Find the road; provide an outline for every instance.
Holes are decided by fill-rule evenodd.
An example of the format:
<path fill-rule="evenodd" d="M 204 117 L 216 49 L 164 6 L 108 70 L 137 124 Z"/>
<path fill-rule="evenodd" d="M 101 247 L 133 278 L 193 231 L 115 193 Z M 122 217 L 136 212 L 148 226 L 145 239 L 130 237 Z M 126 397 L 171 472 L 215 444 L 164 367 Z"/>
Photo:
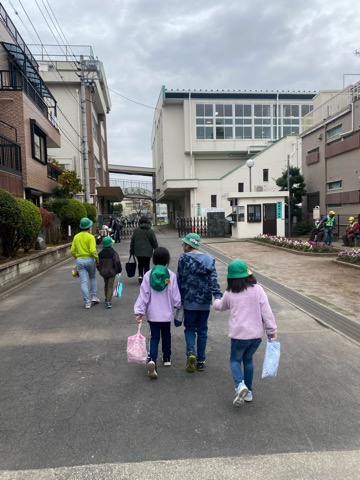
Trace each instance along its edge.
<path fill-rule="evenodd" d="M 159 367 L 159 380 L 153 381 L 146 376 L 146 367 L 126 363 L 126 339 L 137 331 L 132 309 L 139 290 L 136 279 L 124 278 L 123 298 L 113 300 L 113 310 L 106 310 L 103 304 L 84 310 L 78 279 L 71 278 L 72 261 L 68 261 L 39 276 L 0 300 L 0 358 L 2 367 L 0 375 L 0 480 L 35 479 L 182 479 L 185 475 L 197 479 L 269 478 L 284 479 L 360 479 L 358 463 L 360 443 L 359 427 L 360 387 L 359 346 L 331 329 L 327 328 L 270 290 L 268 295 L 278 323 L 282 354 L 278 377 L 261 380 L 264 344 L 255 356 L 254 402 L 237 409 L 232 406 L 233 387 L 229 365 L 229 339 L 227 335 L 227 312 L 212 312 L 210 316 L 206 371 L 188 375 L 185 370 L 185 345 L 182 328 L 173 329 L 173 365 L 169 368 Z M 207 247 L 225 255 L 242 257 L 264 274 L 273 254 L 271 249 L 256 256 L 252 243 L 213 243 L 207 241 Z M 175 270 L 182 241 L 171 232 L 157 233 L 160 245 L 166 246 L 172 254 L 171 268 Z M 129 240 L 115 246 L 124 264 L 128 258 Z M 216 260 L 221 287 L 225 287 L 226 263 Z M 287 282 L 298 274 L 283 267 Z M 286 266 L 290 259 L 284 252 L 283 261 Z M 99 276 L 99 292 L 102 299 L 102 281 Z M 142 333 L 149 333 L 145 324 Z M 343 284 L 340 277 L 338 291 Z"/>

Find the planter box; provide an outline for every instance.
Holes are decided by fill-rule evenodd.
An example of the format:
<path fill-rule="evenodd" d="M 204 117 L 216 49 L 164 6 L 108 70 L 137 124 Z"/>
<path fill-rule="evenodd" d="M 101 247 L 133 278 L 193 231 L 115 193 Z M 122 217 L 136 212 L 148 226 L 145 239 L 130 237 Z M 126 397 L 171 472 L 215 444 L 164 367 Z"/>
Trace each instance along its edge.
<path fill-rule="evenodd" d="M 71 243 L 69 243 L 64 245 L 52 247 L 48 247 L 46 250 L 40 251 L 23 258 L 11 261 L 1 266 L 0 267 L 0 295 L 20 283 L 30 278 L 71 257 L 70 251 Z"/>

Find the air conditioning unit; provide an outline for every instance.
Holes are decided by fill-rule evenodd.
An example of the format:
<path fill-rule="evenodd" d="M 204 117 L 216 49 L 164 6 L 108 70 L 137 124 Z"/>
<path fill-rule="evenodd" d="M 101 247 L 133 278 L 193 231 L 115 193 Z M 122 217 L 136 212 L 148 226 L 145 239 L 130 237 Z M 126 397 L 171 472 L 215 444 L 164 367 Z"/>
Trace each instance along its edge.
<path fill-rule="evenodd" d="M 257 186 L 255 187 L 257 192 L 262 192 L 264 189 L 264 187 L 262 186 Z"/>

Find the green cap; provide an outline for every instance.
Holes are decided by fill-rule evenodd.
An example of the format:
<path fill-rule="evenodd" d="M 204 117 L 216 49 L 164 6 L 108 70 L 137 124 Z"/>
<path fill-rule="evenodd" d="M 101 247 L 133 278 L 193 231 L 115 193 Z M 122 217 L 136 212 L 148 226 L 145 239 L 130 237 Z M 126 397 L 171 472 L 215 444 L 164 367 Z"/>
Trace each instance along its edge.
<path fill-rule="evenodd" d="M 198 234 L 194 233 L 188 233 L 183 239 L 182 237 L 182 241 L 193 248 L 198 249 L 200 248 L 201 238 Z"/>
<path fill-rule="evenodd" d="M 88 230 L 93 224 L 93 223 L 89 218 L 85 217 L 83 217 L 80 221 L 80 229 L 83 230 Z"/>
<path fill-rule="evenodd" d="M 252 273 L 245 262 L 241 260 L 234 260 L 228 265 L 227 278 L 230 279 L 241 278 L 245 278 L 251 275 L 252 275 Z"/>
<path fill-rule="evenodd" d="M 150 276 L 150 287 L 157 291 L 163 291 L 167 286 L 170 282 L 170 277 L 169 270 L 164 266 L 160 265 L 156 265 L 151 271 Z"/>
<path fill-rule="evenodd" d="M 107 236 L 103 238 L 102 242 L 102 246 L 105 248 L 110 247 L 112 246 L 114 242 L 110 236 Z"/>

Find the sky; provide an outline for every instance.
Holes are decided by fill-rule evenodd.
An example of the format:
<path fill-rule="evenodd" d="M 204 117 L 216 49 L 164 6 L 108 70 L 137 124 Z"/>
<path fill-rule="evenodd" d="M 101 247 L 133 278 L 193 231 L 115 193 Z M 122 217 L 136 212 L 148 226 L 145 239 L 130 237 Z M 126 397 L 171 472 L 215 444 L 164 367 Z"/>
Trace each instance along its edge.
<path fill-rule="evenodd" d="M 153 116 L 162 85 L 169 89 L 314 91 L 330 89 L 337 89 L 360 80 L 360 57 L 354 53 L 360 46 L 360 7 L 352 0 L 274 0 L 270 2 L 266 0 L 101 0 L 0 0 L 25 41 L 30 44 L 41 42 L 45 44 L 64 43 L 57 33 L 49 17 L 58 22 L 68 45 L 91 45 L 95 55 L 103 62 L 111 97 L 112 109 L 107 117 L 109 164 L 152 166 L 151 147 L 151 136 Z"/>

